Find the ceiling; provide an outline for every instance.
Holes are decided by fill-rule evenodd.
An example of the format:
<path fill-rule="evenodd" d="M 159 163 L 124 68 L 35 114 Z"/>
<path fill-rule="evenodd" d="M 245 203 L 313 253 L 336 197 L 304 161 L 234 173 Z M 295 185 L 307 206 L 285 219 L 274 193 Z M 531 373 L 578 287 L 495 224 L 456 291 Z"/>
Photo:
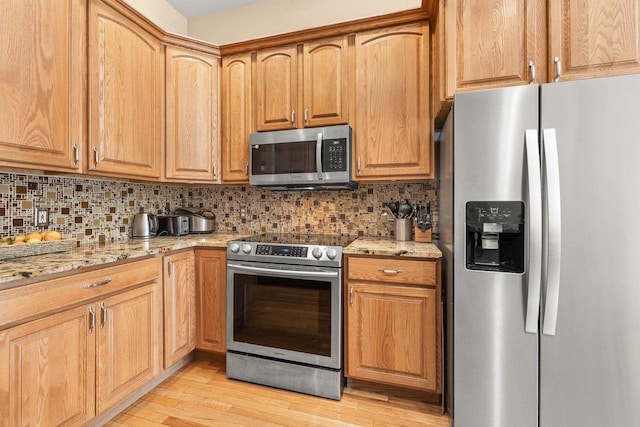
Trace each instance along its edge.
<path fill-rule="evenodd" d="M 208 15 L 226 10 L 261 2 L 263 0 L 167 0 L 168 3 L 184 16 L 188 19 L 192 19 Z"/>

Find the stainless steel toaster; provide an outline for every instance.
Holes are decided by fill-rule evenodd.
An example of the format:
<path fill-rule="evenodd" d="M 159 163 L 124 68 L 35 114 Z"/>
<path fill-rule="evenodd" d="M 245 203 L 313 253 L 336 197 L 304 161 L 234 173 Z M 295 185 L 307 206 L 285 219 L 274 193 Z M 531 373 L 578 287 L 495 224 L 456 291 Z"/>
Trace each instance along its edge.
<path fill-rule="evenodd" d="M 189 234 L 189 219 L 187 216 L 179 215 L 163 215 L 158 217 L 158 229 L 157 236 L 181 236 Z"/>

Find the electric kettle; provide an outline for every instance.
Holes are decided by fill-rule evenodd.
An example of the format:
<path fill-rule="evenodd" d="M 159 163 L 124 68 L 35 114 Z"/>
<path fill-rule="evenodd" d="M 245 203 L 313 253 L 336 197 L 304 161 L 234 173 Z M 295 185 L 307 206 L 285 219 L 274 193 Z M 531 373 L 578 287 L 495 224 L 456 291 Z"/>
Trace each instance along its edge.
<path fill-rule="evenodd" d="M 159 224 L 158 223 L 158 219 L 156 215 L 149 213 L 138 213 L 134 215 L 132 230 L 132 237 L 135 239 L 147 239 L 155 237 L 157 233 Z"/>

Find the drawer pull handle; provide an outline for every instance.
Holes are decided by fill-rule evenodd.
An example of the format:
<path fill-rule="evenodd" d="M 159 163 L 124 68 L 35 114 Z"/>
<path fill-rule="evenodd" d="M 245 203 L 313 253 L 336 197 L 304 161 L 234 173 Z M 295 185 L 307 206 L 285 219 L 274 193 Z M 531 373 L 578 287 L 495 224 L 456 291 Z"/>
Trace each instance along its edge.
<path fill-rule="evenodd" d="M 101 282 L 91 284 L 87 284 L 83 286 L 84 289 L 88 289 L 106 285 L 113 281 L 111 280 L 113 279 L 109 278 Z"/>
<path fill-rule="evenodd" d="M 402 270 L 381 269 L 378 271 L 388 275 L 394 275 L 398 274 L 402 272 Z"/>

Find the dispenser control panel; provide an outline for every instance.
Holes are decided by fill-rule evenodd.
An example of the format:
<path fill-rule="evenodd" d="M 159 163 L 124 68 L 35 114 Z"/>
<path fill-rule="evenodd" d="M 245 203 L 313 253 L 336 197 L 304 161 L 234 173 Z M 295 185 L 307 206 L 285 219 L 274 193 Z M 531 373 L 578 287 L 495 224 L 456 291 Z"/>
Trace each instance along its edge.
<path fill-rule="evenodd" d="M 523 201 L 469 201 L 466 205 L 466 247 L 467 269 L 474 270 L 519 273 L 524 273 L 525 244 L 524 205 Z"/>

